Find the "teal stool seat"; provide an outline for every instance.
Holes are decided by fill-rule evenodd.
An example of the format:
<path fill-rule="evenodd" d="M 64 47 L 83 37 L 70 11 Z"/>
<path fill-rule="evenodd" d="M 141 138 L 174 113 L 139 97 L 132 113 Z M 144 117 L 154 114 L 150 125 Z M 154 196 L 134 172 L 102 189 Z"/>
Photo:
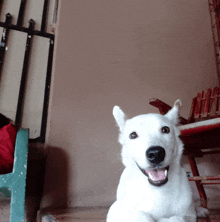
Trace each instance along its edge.
<path fill-rule="evenodd" d="M 22 222 L 24 221 L 25 211 L 25 197 L 26 179 L 27 165 L 28 143 L 29 137 L 29 133 L 28 129 L 20 129 L 17 133 L 15 147 L 14 160 L 14 164 L 12 173 L 4 174 L 5 175 L 0 175 L 0 191 L 6 195 L 4 196 L 11 196 L 10 211 L 10 222 Z"/>

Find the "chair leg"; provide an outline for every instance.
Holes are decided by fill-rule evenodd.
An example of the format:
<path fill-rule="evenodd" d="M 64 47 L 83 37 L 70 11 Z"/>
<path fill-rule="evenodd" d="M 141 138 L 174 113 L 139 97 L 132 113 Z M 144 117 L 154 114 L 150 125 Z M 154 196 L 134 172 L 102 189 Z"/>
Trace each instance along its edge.
<path fill-rule="evenodd" d="M 206 209 L 207 205 L 207 197 L 203 186 L 201 182 L 202 181 L 195 181 L 200 197 L 200 199 L 201 207 L 205 207 Z M 190 157 L 189 155 L 189 162 L 192 172 L 193 176 L 199 176 L 199 173 L 196 162 L 194 157 Z"/>
<path fill-rule="evenodd" d="M 25 188 L 21 188 L 23 189 L 12 189 L 11 197 L 10 212 L 10 222 L 14 222 L 14 221 L 18 222 L 22 222 L 24 221 L 25 213 Z"/>

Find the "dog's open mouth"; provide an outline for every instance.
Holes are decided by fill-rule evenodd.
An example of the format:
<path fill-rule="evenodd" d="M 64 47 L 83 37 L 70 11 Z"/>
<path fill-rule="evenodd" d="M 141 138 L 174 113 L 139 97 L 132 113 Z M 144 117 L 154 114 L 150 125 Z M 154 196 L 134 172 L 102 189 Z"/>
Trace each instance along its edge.
<path fill-rule="evenodd" d="M 149 170 L 145 170 L 141 169 L 142 173 L 148 177 L 148 179 L 149 183 L 155 186 L 161 186 L 167 183 L 168 181 L 168 176 L 169 166 L 164 168 L 160 168 Z"/>
<path fill-rule="evenodd" d="M 169 167 L 165 167 L 167 168 L 162 168 L 150 170 L 144 170 L 146 176 L 147 174 L 148 178 L 148 179 L 151 184 L 155 186 L 161 186 L 168 182 L 168 173 Z"/>

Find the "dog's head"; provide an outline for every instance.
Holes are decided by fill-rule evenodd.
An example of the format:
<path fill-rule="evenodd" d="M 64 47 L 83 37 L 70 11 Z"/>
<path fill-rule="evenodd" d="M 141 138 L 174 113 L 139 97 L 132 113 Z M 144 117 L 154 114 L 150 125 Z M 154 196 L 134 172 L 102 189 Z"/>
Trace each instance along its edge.
<path fill-rule="evenodd" d="M 127 120 L 123 111 L 117 106 L 114 107 L 113 112 L 114 117 L 119 127 L 120 132 L 119 141 L 122 145 L 122 162 L 127 167 L 129 166 L 139 168 L 145 176 L 147 176 L 150 183 L 155 186 L 163 186 L 168 180 L 169 170 L 170 164 L 178 164 L 183 150 L 183 145 L 179 138 L 179 131 L 177 127 L 179 116 L 179 110 L 181 106 L 181 101 L 177 100 L 174 104 L 173 108 L 165 115 L 155 114 L 150 114 L 140 115 Z"/>

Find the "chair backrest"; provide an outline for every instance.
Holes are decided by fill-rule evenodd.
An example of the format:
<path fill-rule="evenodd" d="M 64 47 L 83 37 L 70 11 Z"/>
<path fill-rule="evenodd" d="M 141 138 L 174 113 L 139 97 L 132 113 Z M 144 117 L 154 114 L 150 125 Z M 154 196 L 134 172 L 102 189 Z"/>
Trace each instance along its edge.
<path fill-rule="evenodd" d="M 24 221 L 24 215 L 25 197 L 26 179 L 27 165 L 28 143 L 29 134 L 28 133 L 28 129 L 21 129 L 17 132 L 15 148 L 13 172 L 7 174 L 1 175 L 0 176 L 0 188 L 4 188 L 4 190 L 8 189 L 11 193 L 11 201 L 10 218 L 10 222 L 20 222 Z"/>
<path fill-rule="evenodd" d="M 204 91 L 199 92 L 197 96 L 198 97 L 193 98 L 192 102 L 191 109 L 188 120 L 188 123 L 190 123 L 208 119 L 215 118 L 220 116 L 220 101 L 219 103 L 220 97 L 220 89 L 219 87 L 215 87 L 212 91 L 210 88 Z"/>

